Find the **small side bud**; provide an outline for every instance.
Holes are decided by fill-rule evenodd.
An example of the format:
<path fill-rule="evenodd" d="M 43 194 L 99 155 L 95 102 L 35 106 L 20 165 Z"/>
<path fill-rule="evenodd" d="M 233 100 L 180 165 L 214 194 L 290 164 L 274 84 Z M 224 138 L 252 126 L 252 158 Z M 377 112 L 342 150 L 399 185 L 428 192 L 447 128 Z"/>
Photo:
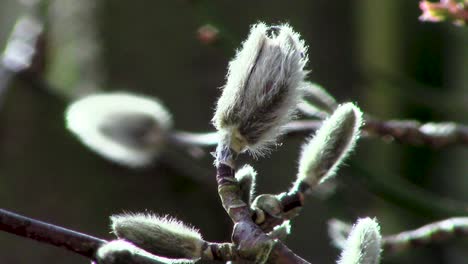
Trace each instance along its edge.
<path fill-rule="evenodd" d="M 328 233 L 331 239 L 333 245 L 339 249 L 344 249 L 346 244 L 347 237 L 348 237 L 351 231 L 352 227 L 352 225 L 340 220 L 336 219 L 332 219 L 328 221 Z"/>
<path fill-rule="evenodd" d="M 268 234 L 271 238 L 276 239 L 285 240 L 287 236 L 291 234 L 291 225 L 290 220 L 285 220 L 281 225 L 277 226 Z"/>
<path fill-rule="evenodd" d="M 319 85 L 314 83 L 308 82 L 304 82 L 300 85 L 307 103 L 314 107 L 320 111 L 330 114 L 338 107 L 337 103 L 333 96 L 332 96 L 323 88 Z"/>
<path fill-rule="evenodd" d="M 253 209 L 257 208 L 262 210 L 272 216 L 279 218 L 282 216 L 283 210 L 281 203 L 278 197 L 278 196 L 270 194 L 262 194 L 258 196 L 257 196 L 253 202 L 252 205 Z"/>
<path fill-rule="evenodd" d="M 172 127 L 172 121 L 169 113 L 157 99 L 138 96 L 122 93 L 108 93 L 88 96 L 75 102 L 69 106 L 66 112 L 67 128 L 75 134 L 83 143 L 96 152 L 106 158 L 129 166 L 136 167 L 148 165 L 161 153 L 166 142 L 167 135 Z"/>
<path fill-rule="evenodd" d="M 242 200 L 248 204 L 251 204 L 254 196 L 255 196 L 255 187 L 256 177 L 257 173 L 252 166 L 248 165 L 246 165 L 240 169 L 236 172 L 235 177 L 237 180 L 239 184 L 241 192 Z"/>
<path fill-rule="evenodd" d="M 227 81 L 222 94 L 217 103 L 217 108 L 213 120 L 214 125 L 220 133 L 222 143 L 238 153 L 247 150 L 255 156 L 263 154 L 282 132 L 282 126 L 291 120 L 301 97 L 300 85 L 307 73 L 304 68 L 307 61 L 306 48 L 298 33 L 294 32 L 288 24 L 269 27 L 262 23 L 258 23 L 251 28 L 250 34 L 235 57 L 230 63 L 227 77 Z"/>
<path fill-rule="evenodd" d="M 362 112 L 355 106 L 351 103 L 347 103 L 338 107 L 330 118 L 327 119 L 316 133 L 314 137 L 307 142 L 303 147 L 299 163 L 299 169 L 297 179 L 293 189 L 298 188 L 303 181 L 311 188 L 324 181 L 334 175 L 336 170 L 354 147 L 359 136 L 360 128 L 362 124 Z"/>
<path fill-rule="evenodd" d="M 367 218 L 359 219 L 353 227 L 349 236 L 346 242 L 345 247 L 341 254 L 340 260 L 336 263 L 341 264 L 376 264 L 380 263 L 380 258 L 382 243 L 382 239 L 379 226 L 375 219 Z"/>
<path fill-rule="evenodd" d="M 127 240 L 139 247 L 153 254 L 171 258 L 178 258 L 196 260 L 201 257 L 202 247 L 205 243 L 198 231 L 198 230 L 189 227 L 174 218 L 167 217 L 159 217 L 154 215 L 138 214 L 124 214 L 111 216 L 112 228 L 113 231 L 119 238 Z"/>
<path fill-rule="evenodd" d="M 109 242 L 99 248 L 96 254 L 97 264 L 158 264 L 193 263 L 193 262 L 173 260 L 156 256 L 149 253 L 143 250 L 128 242 L 121 240 L 116 240 Z"/>

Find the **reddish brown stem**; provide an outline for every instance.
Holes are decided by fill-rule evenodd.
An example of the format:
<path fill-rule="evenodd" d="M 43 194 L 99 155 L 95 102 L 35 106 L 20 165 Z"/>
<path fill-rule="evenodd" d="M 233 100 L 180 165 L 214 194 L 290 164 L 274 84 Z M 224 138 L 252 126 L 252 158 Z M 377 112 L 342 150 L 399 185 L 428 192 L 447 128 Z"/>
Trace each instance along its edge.
<path fill-rule="evenodd" d="M 3 209 L 0 209 L 0 230 L 14 234 L 22 237 L 26 237 L 41 242 L 63 248 L 93 260 L 95 259 L 95 252 L 107 241 L 81 233 L 64 228 L 29 218 L 13 213 Z"/>

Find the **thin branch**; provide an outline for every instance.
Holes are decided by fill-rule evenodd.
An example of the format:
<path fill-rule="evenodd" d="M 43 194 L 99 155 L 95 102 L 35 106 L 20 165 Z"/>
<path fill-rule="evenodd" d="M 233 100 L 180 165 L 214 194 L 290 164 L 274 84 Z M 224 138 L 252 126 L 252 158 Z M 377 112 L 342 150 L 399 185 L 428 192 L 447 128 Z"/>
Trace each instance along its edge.
<path fill-rule="evenodd" d="M 0 208 L 0 230 L 20 236 L 25 237 L 44 243 L 60 247 L 81 255 L 90 259 L 95 260 L 95 254 L 100 246 L 104 245 L 107 241 L 91 236 L 64 228 L 19 215 Z"/>
<path fill-rule="evenodd" d="M 384 252 L 392 252 L 390 253 L 398 252 L 416 247 L 427 245 L 432 243 L 445 241 L 452 238 L 459 237 L 464 237 L 468 236 L 468 217 L 455 217 L 426 225 L 414 230 L 404 232 L 394 235 L 384 237 L 383 244 Z"/>
<path fill-rule="evenodd" d="M 468 126 L 463 125 L 452 122 L 430 123 L 423 123 L 412 120 L 392 120 L 386 121 L 374 119 L 367 119 L 362 129 L 364 132 L 364 137 L 377 137 L 386 141 L 393 140 L 401 143 L 418 146 L 425 145 L 430 147 L 437 148 L 453 145 L 464 145 L 468 146 Z M 215 146 L 218 142 L 218 138 L 215 132 L 198 133 L 184 132 L 176 132 L 173 136 L 176 140 L 184 144 L 203 147 Z M 322 120 L 298 120 L 291 122 L 284 127 L 284 133 L 289 136 L 294 135 L 309 135 L 318 129 L 322 125 Z"/>

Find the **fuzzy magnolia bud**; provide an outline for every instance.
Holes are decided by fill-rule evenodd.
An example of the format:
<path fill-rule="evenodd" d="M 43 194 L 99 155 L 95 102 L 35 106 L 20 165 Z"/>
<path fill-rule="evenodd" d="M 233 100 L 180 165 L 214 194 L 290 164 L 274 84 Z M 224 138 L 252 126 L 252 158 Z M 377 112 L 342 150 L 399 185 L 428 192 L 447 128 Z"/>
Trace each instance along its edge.
<path fill-rule="evenodd" d="M 347 103 L 338 107 L 330 118 L 326 120 L 313 138 L 306 143 L 303 147 L 299 163 L 298 179 L 295 184 L 295 188 L 299 188 L 300 183 L 304 182 L 311 187 L 315 186 L 321 182 L 334 175 L 337 168 L 342 162 L 354 147 L 359 136 L 359 132 L 362 122 L 362 112 L 355 106 L 351 103 Z"/>
<path fill-rule="evenodd" d="M 236 172 L 235 177 L 239 183 L 240 188 L 243 201 L 249 204 L 251 204 L 254 196 L 255 194 L 255 187 L 256 177 L 257 173 L 252 166 L 248 165 L 246 165 L 240 169 Z"/>
<path fill-rule="evenodd" d="M 115 240 L 110 242 L 109 242 L 99 248 L 96 254 L 97 264 L 156 264 L 187 263 L 191 263 L 186 261 L 178 261 L 160 257 L 151 254 L 139 248 L 128 242 L 121 240 Z"/>
<path fill-rule="evenodd" d="M 138 96 L 122 93 L 111 93 L 109 94 L 101 94 L 88 96 L 73 103 L 67 110 L 66 115 L 67 127 L 81 139 L 83 143 L 96 152 L 109 159 L 133 167 L 148 165 L 162 150 L 166 141 L 166 137 L 172 126 L 172 122 L 170 114 L 156 99 Z"/>
<path fill-rule="evenodd" d="M 296 109 L 301 96 L 299 86 L 306 74 L 304 67 L 307 61 L 306 48 L 298 33 L 294 32 L 290 26 L 284 25 L 269 27 L 262 23 L 252 26 L 249 36 L 235 57 L 230 63 L 227 77 L 227 81 L 217 105 L 217 109 L 213 119 L 213 123 L 221 135 L 221 142 L 236 152 L 247 150 L 255 155 L 262 154 L 270 144 L 275 143 L 276 139 L 281 132 L 281 127 L 291 119 Z"/>
<path fill-rule="evenodd" d="M 178 258 L 195 260 L 201 257 L 202 248 L 205 242 L 197 230 L 189 227 L 177 220 L 173 218 L 142 214 L 124 214 L 111 217 L 112 227 L 113 232 L 120 238 L 127 240 L 139 247 L 153 254 L 171 258 Z"/>
<path fill-rule="evenodd" d="M 345 244 L 345 247 L 341 254 L 340 260 L 336 263 L 341 264 L 376 264 L 380 263 L 380 258 L 382 243 L 382 238 L 380 232 L 380 228 L 376 220 L 369 218 L 362 219 L 359 219 L 352 229 Z"/>

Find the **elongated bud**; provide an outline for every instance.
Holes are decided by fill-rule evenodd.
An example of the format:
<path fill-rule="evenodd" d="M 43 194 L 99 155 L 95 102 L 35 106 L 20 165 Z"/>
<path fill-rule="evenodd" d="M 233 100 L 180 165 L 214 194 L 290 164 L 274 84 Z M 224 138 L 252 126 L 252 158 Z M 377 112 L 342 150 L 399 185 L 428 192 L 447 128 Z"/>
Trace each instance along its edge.
<path fill-rule="evenodd" d="M 178 258 L 195 260 L 201 258 L 202 247 L 205 243 L 198 231 L 198 230 L 189 227 L 174 218 L 142 214 L 125 214 L 121 215 L 116 215 L 111 217 L 112 227 L 113 232 L 120 238 L 127 240 L 139 247 L 153 254 L 171 258 Z"/>
<path fill-rule="evenodd" d="M 253 200 L 253 198 L 255 194 L 255 187 L 256 177 L 257 173 L 252 166 L 248 165 L 246 165 L 240 169 L 236 172 L 235 177 L 239 183 L 240 188 L 243 201 L 249 204 L 251 204 Z"/>
<path fill-rule="evenodd" d="M 359 132 L 362 122 L 362 112 L 355 106 L 351 103 L 347 103 L 338 107 L 330 118 L 325 121 L 314 137 L 303 146 L 299 164 L 298 178 L 293 188 L 298 188 L 302 182 L 306 183 L 309 187 L 313 187 L 334 175 L 337 168 L 342 162 L 354 147 L 359 136 Z"/>
<path fill-rule="evenodd" d="M 115 240 L 107 243 L 98 249 L 96 256 L 97 260 L 97 264 L 171 264 L 194 263 L 189 261 L 184 261 L 169 259 L 153 255 L 145 251 L 126 241 L 122 240 Z"/>
<path fill-rule="evenodd" d="M 324 89 L 319 85 L 314 83 L 308 82 L 302 82 L 301 88 L 303 91 L 306 104 L 307 103 L 312 107 L 316 108 L 318 112 L 319 111 L 324 112 L 330 114 L 338 107 L 338 105 L 333 97 Z"/>
<path fill-rule="evenodd" d="M 345 245 L 345 249 L 342 251 L 340 259 L 337 263 L 340 264 L 376 264 L 380 263 L 381 245 L 382 238 L 380 232 L 380 228 L 375 219 L 367 218 L 359 219 L 353 227 Z"/>
<path fill-rule="evenodd" d="M 249 36 L 235 57 L 230 63 L 227 77 L 227 81 L 222 94 L 217 104 L 217 108 L 213 120 L 215 126 L 221 134 L 222 143 L 238 153 L 247 150 L 256 155 L 264 153 L 270 145 L 276 142 L 276 138 L 281 134 L 281 127 L 291 119 L 296 109 L 301 96 L 299 86 L 307 73 L 304 69 L 307 59 L 305 46 L 299 35 L 288 25 L 282 25 L 269 27 L 262 23 L 252 26 Z"/>
<path fill-rule="evenodd" d="M 163 149 L 165 144 L 167 135 L 172 127 L 172 122 L 170 114 L 156 99 L 121 93 L 108 93 L 88 96 L 73 103 L 66 111 L 67 128 L 75 134 L 83 143 L 96 152 L 106 158 L 130 166 L 135 167 L 147 165 L 153 161 Z"/>

